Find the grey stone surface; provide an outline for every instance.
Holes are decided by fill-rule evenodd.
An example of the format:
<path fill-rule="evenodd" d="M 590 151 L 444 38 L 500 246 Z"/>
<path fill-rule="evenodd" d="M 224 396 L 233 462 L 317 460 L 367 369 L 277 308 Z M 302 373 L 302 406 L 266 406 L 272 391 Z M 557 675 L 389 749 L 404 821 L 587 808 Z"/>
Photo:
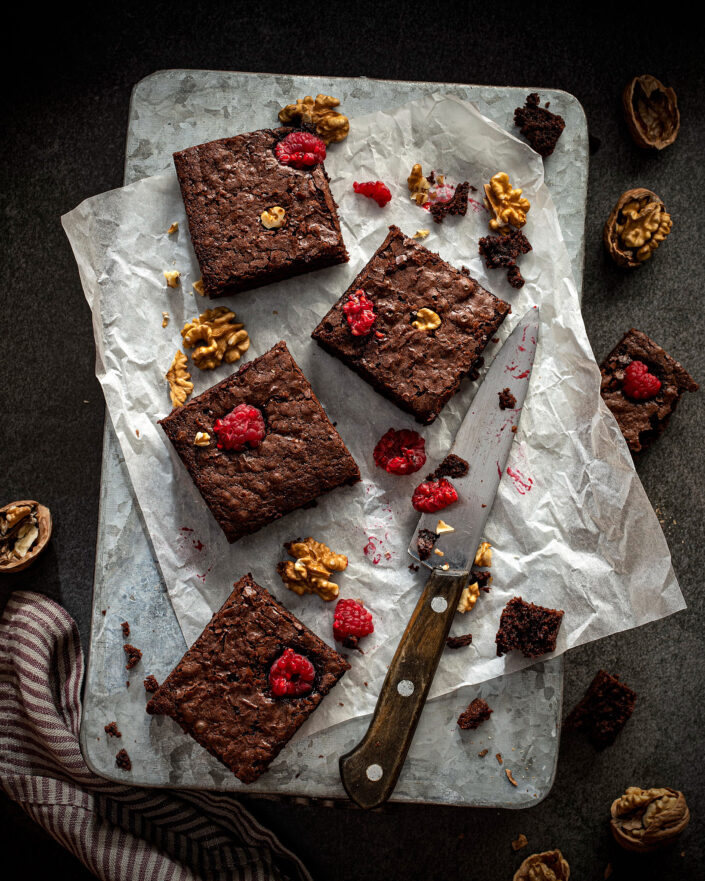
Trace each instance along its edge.
<path fill-rule="evenodd" d="M 37 497 L 51 506 L 56 523 L 53 545 L 31 570 L 0 582 L 0 597 L 19 587 L 40 590 L 58 598 L 76 618 L 84 640 L 88 634 L 104 406 L 93 372 L 92 331 L 72 257 L 57 218 L 83 198 L 121 184 L 129 94 L 135 83 L 156 69 L 174 67 L 256 70 L 563 88 L 580 99 L 599 147 L 590 160 L 583 312 L 596 356 L 603 357 L 626 328 L 637 325 L 678 357 L 701 383 L 705 380 L 702 247 L 705 121 L 702 110 L 705 76 L 697 31 L 666 15 L 635 17 L 633 9 L 584 7 L 578 16 L 569 4 L 526 10 L 512 1 L 488 11 L 473 4 L 458 11 L 442 3 L 412 10 L 411 4 L 316 7 L 314 16 L 294 5 L 188 5 L 155 3 L 114 12 L 103 7 L 75 18 L 64 8 L 59 21 L 34 15 L 12 33 L 32 33 L 31 77 L 11 69 L 1 148 L 0 177 L 3 343 L 0 393 L 5 419 L 0 447 L 0 486 L 3 498 Z M 668 620 L 573 651 L 566 658 L 565 708 L 569 710 L 600 665 L 619 675 L 640 693 L 635 714 L 614 747 L 598 755 L 578 737 L 563 737 L 556 784 L 545 802 L 524 812 L 393 805 L 371 815 L 348 809 L 247 800 L 252 810 L 305 859 L 317 881 L 325 879 L 510 878 L 527 850 L 514 854 L 509 842 L 524 831 L 531 851 L 559 845 L 570 861 L 575 878 L 601 879 L 608 861 L 615 867 L 614 879 L 691 879 L 702 878 L 705 801 L 702 755 L 705 608 L 701 584 L 705 558 L 702 542 L 705 414 L 702 394 L 686 396 L 668 432 L 637 465 L 650 499 L 661 513 L 688 610 Z M 694 817 L 680 844 L 669 853 L 637 862 L 616 852 L 606 822 L 610 802 L 626 785 L 672 785 L 686 792 Z M 661 195 L 674 216 L 674 232 L 651 263 L 632 273 L 621 272 L 605 258 L 600 241 L 602 222 L 621 191 L 636 185 L 646 185 Z M 678 141 L 660 155 L 643 154 L 633 146 L 621 117 L 619 93 L 630 76 L 649 71 L 677 89 L 684 125 Z M 5 855 L 22 854 L 26 877 L 85 878 L 89 875 L 3 798 L 0 828 Z"/>

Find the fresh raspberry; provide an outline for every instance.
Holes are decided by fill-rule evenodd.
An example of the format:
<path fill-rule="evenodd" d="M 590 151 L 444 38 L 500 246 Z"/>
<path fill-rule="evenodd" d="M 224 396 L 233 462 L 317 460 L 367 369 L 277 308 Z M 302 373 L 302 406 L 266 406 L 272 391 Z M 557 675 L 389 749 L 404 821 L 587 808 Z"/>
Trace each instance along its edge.
<path fill-rule="evenodd" d="M 389 189 L 382 181 L 369 181 L 360 183 L 356 182 L 353 183 L 353 188 L 355 192 L 375 200 L 380 207 L 383 207 L 393 198 Z"/>
<path fill-rule="evenodd" d="M 627 367 L 625 371 L 625 376 L 623 384 L 623 390 L 626 395 L 636 400 L 647 400 L 654 397 L 659 391 L 661 387 L 661 381 L 655 376 L 648 372 L 647 365 L 640 361 L 632 361 Z"/>
<path fill-rule="evenodd" d="M 343 309 L 346 315 L 347 321 L 354 336 L 365 336 L 369 334 L 375 319 L 374 305 L 366 296 L 363 290 L 359 289 L 348 295 L 348 301 L 343 305 Z"/>
<path fill-rule="evenodd" d="M 265 428 L 263 416 L 259 409 L 251 405 L 241 403 L 222 419 L 215 420 L 214 430 L 218 438 L 217 448 L 233 451 L 241 451 L 247 446 L 254 448 L 260 445 L 265 435 Z"/>
<path fill-rule="evenodd" d="M 269 676 L 269 681 L 273 694 L 278 697 L 291 696 L 296 697 L 306 695 L 312 691 L 315 673 L 312 663 L 305 657 L 296 653 L 288 647 L 283 653 L 271 666 Z"/>
<path fill-rule="evenodd" d="M 371 613 L 365 609 L 362 602 L 350 599 L 343 599 L 338 601 L 335 609 L 333 626 L 334 638 L 348 648 L 357 648 L 359 640 L 375 631 Z"/>
<path fill-rule="evenodd" d="M 383 468 L 391 474 L 404 475 L 413 473 L 421 469 L 426 462 L 425 447 L 425 440 L 416 432 L 412 430 L 395 430 L 390 428 L 382 437 L 375 447 L 373 453 L 373 457 L 377 466 Z"/>
<path fill-rule="evenodd" d="M 275 147 L 275 153 L 278 160 L 281 164 L 300 169 L 312 167 L 323 161 L 326 157 L 326 148 L 324 143 L 321 139 L 310 133 L 301 131 L 294 131 L 281 140 Z"/>
<path fill-rule="evenodd" d="M 457 491 L 447 479 L 443 478 L 439 480 L 428 480 L 420 484 L 416 489 L 412 497 L 412 505 L 417 511 L 425 513 L 433 513 L 443 509 L 458 500 Z"/>

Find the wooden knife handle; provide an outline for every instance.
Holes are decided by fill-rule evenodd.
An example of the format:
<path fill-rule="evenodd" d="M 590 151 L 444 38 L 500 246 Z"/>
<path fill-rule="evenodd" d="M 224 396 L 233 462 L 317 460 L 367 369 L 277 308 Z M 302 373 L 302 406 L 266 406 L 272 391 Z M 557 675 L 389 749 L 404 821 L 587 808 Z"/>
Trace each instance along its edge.
<path fill-rule="evenodd" d="M 405 760 L 446 640 L 463 589 L 468 583 L 470 573 L 466 571 L 434 569 L 431 574 L 398 646 L 383 684 L 368 731 L 360 743 L 339 760 L 341 778 L 348 796 L 362 808 L 371 809 L 385 802 L 392 794 Z"/>

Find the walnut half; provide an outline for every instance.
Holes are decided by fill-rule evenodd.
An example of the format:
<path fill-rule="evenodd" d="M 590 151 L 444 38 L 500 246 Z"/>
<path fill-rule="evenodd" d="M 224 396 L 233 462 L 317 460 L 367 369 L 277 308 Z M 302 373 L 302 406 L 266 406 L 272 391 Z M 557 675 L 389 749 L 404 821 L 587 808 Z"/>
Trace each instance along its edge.
<path fill-rule="evenodd" d="M 669 788 L 656 788 L 645 790 L 638 787 L 629 787 L 623 796 L 613 802 L 611 809 L 611 827 L 613 835 L 618 844 L 627 850 L 639 852 L 649 852 L 670 844 L 679 836 L 689 823 L 690 813 L 683 793 Z"/>
<path fill-rule="evenodd" d="M 533 854 L 524 860 L 513 877 L 513 881 L 567 881 L 570 877 L 570 869 L 568 863 L 563 856 L 560 850 L 555 850 Z"/>
<path fill-rule="evenodd" d="M 639 147 L 661 150 L 675 141 L 681 126 L 676 94 L 673 89 L 665 87 L 658 79 L 650 75 L 642 75 L 632 79 L 623 91 L 622 100 L 626 121 L 633 139 Z"/>
<path fill-rule="evenodd" d="M 339 586 L 328 580 L 333 571 L 342 571 L 348 566 L 348 558 L 344 555 L 335 553 L 328 546 L 309 537 L 304 541 L 289 542 L 284 545 L 288 553 L 295 558 L 295 562 L 288 561 L 279 563 L 277 569 L 286 587 L 301 596 L 305 594 L 316 593 L 325 601 L 330 601 L 338 597 Z"/>
<path fill-rule="evenodd" d="M 12 573 L 21 571 L 27 568 L 45 548 L 51 536 L 52 528 L 52 519 L 49 509 L 33 500 L 16 501 L 0 509 L 0 573 Z"/>
<path fill-rule="evenodd" d="M 340 101 L 332 96 L 318 94 L 314 100 L 310 95 L 291 104 L 287 105 L 278 112 L 279 120 L 285 124 L 311 124 L 315 126 L 317 133 L 326 144 L 343 140 L 349 134 L 349 121 L 347 117 L 333 108 L 339 107 Z"/>
<path fill-rule="evenodd" d="M 625 192 L 617 202 L 608 218 L 603 231 L 603 241 L 608 252 L 617 265 L 634 269 L 649 259 L 653 253 L 672 231 L 672 221 L 661 199 L 649 189 L 637 188 Z"/>

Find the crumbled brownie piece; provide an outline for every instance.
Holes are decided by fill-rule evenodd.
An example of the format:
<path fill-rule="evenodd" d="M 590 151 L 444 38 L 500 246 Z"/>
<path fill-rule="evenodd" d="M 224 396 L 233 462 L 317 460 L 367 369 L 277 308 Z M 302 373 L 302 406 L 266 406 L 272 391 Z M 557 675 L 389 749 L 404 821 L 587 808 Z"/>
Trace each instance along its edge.
<path fill-rule="evenodd" d="M 434 202 L 430 208 L 430 212 L 435 222 L 440 224 L 447 215 L 456 215 L 465 216 L 467 211 L 470 182 L 465 181 L 457 186 L 452 198 L 448 201 L 444 202 Z"/>
<path fill-rule="evenodd" d="M 473 730 L 478 728 L 481 723 L 489 719 L 493 711 L 483 699 L 477 698 L 472 701 L 464 712 L 459 717 L 457 721 L 458 726 L 464 730 Z"/>
<path fill-rule="evenodd" d="M 561 116 L 539 106 L 539 95 L 531 92 L 526 99 L 525 106 L 516 108 L 514 114 L 514 122 L 534 150 L 545 158 L 552 154 L 557 142 L 565 127 L 565 121 Z"/>
<path fill-rule="evenodd" d="M 408 569 L 413 572 L 418 572 L 419 570 L 419 566 L 415 564 L 411 563 L 410 565 L 409 563 Z"/>
<path fill-rule="evenodd" d="M 488 593 L 491 589 L 488 585 L 492 578 L 491 573 L 487 570 L 477 570 L 473 569 L 471 575 L 472 581 L 478 584 L 480 590 Z"/>
<path fill-rule="evenodd" d="M 684 391 L 697 391 L 699 386 L 682 366 L 644 333 L 632 328 L 625 335 L 601 365 L 601 395 L 607 406 L 613 414 L 632 453 L 639 452 L 649 446 L 665 429 Z M 625 376 L 628 366 L 636 360 L 648 367 L 648 372 L 658 379 L 660 386 L 656 394 L 646 399 L 638 400 L 626 395 L 624 390 Z"/>
<path fill-rule="evenodd" d="M 469 468 L 468 462 L 456 455 L 452 453 L 445 457 L 433 474 L 429 479 L 440 479 L 444 477 L 459 478 L 466 476 L 468 472 Z"/>
<path fill-rule="evenodd" d="M 484 749 L 478 753 L 478 757 L 484 758 L 488 753 L 490 749 L 486 748 Z"/>
<path fill-rule="evenodd" d="M 536 658 L 555 650 L 557 637 L 564 612 L 525 602 L 521 597 L 516 597 L 508 602 L 501 614 L 500 625 L 496 635 L 497 656 L 501 656 L 515 649 L 520 650 L 525 657 Z"/>
<path fill-rule="evenodd" d="M 585 732 L 595 748 L 601 749 L 612 744 L 632 714 L 636 699 L 636 693 L 614 676 L 603 670 L 599 670 L 583 697 L 568 716 L 564 723 L 566 727 Z"/>
<path fill-rule="evenodd" d="M 142 657 L 142 651 L 129 643 L 127 643 L 122 647 L 127 657 L 126 669 L 128 670 L 133 668 L 138 663 Z"/>
<path fill-rule="evenodd" d="M 468 633 L 460 636 L 451 636 L 447 637 L 446 642 L 447 648 L 456 649 L 468 646 L 472 643 L 472 634 Z"/>
<path fill-rule="evenodd" d="M 159 684 L 157 680 L 154 675 L 150 674 L 143 680 L 144 688 L 147 693 L 154 693 L 159 689 Z"/>
<path fill-rule="evenodd" d="M 508 387 L 498 393 L 499 397 L 499 406 L 501 410 L 512 409 L 516 407 L 516 397 L 511 393 Z"/>
<path fill-rule="evenodd" d="M 110 736 L 120 738 L 122 735 L 118 728 L 116 721 L 113 721 L 104 726 L 105 732 Z"/>
<path fill-rule="evenodd" d="M 121 623 L 122 633 L 124 639 L 129 638 L 130 634 L 130 624 L 126 621 Z"/>
<path fill-rule="evenodd" d="M 116 755 L 116 766 L 121 769 L 125 771 L 130 771 L 132 767 L 130 757 L 125 749 L 121 749 Z"/>
<path fill-rule="evenodd" d="M 486 267 L 490 269 L 501 268 L 507 270 L 507 279 L 510 285 L 516 289 L 522 288 L 525 282 L 517 265 L 518 257 L 531 251 L 532 247 L 525 235 L 518 229 L 512 227 L 507 233 L 498 234 L 481 237 L 479 241 L 479 252 L 484 258 Z"/>
<path fill-rule="evenodd" d="M 420 559 L 424 560 L 428 559 L 438 538 L 438 534 L 428 529 L 420 529 L 417 538 L 417 549 Z"/>

